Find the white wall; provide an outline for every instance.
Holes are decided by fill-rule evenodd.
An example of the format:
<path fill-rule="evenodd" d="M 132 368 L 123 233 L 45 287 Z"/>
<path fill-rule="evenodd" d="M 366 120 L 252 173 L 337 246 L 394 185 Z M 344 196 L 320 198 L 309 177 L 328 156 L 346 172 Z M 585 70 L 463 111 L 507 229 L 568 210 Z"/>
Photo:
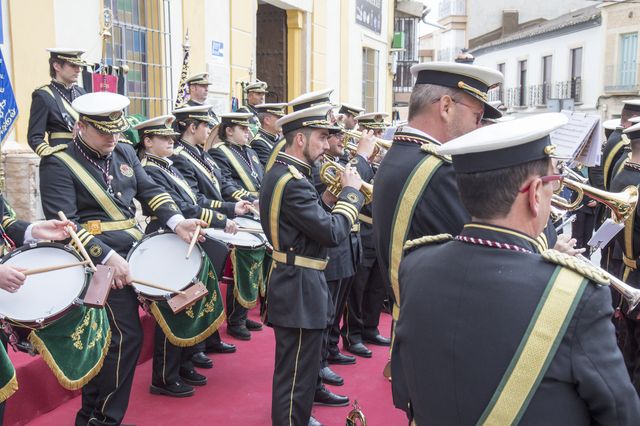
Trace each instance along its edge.
<path fill-rule="evenodd" d="M 231 86 L 230 77 L 230 17 L 229 2 L 224 1 L 216 2 L 207 1 L 205 5 L 206 24 L 204 33 L 205 59 L 206 66 L 209 77 L 213 84 L 209 88 L 208 103 L 212 104 L 216 113 L 228 112 L 230 108 L 230 99 L 231 95 L 229 92 Z M 214 40 L 223 44 L 222 57 L 212 55 L 212 44 Z M 192 73 L 198 72 L 192 69 Z"/>
<path fill-rule="evenodd" d="M 526 0 L 467 0 L 467 13 L 468 19 L 467 28 L 469 40 L 476 37 L 497 29 L 502 26 L 502 10 L 519 10 L 519 22 L 523 23 L 537 18 L 541 18 L 551 19 L 559 16 L 574 10 L 594 5 L 595 1 L 585 0 L 540 0 L 536 1 Z"/>
<path fill-rule="evenodd" d="M 83 57 L 87 62 L 99 62 L 102 55 L 102 40 L 99 34 L 102 24 L 102 1 L 83 1 L 79 2 L 75 0 L 55 0 L 54 4 L 55 24 L 55 40 L 51 41 L 51 47 L 63 47 L 83 49 L 87 51 Z"/>
<path fill-rule="evenodd" d="M 542 84 L 542 57 L 552 55 L 552 82 L 558 82 L 569 81 L 571 76 L 570 49 L 579 47 L 583 47 L 582 68 L 582 95 L 583 109 L 591 109 L 595 107 L 602 86 L 603 76 L 602 58 L 603 44 L 602 25 L 569 34 L 525 44 L 515 46 L 487 53 L 473 53 L 476 59 L 473 65 L 481 65 L 496 69 L 498 64 L 505 63 L 505 89 L 518 87 L 518 61 L 527 60 L 527 85 L 535 85 Z"/>

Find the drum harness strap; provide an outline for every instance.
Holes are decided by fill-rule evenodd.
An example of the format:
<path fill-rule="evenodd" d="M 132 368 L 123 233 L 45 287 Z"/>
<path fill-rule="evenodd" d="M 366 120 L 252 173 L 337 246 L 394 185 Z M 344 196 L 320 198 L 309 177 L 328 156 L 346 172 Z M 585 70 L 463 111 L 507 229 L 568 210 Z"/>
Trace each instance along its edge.
<path fill-rule="evenodd" d="M 112 221 L 106 222 L 98 220 L 94 220 L 81 224 L 91 235 L 98 235 L 106 231 L 112 231 L 121 230 L 127 232 L 136 240 L 142 239 L 142 233 L 136 224 L 135 218 L 126 218 L 120 209 L 114 202 L 111 197 L 99 183 L 78 162 L 65 152 L 57 152 L 52 155 L 61 160 L 71 171 L 85 187 L 103 209 L 112 219 Z"/>
<path fill-rule="evenodd" d="M 243 183 L 245 189 L 249 191 L 253 195 L 259 194 L 253 180 L 249 176 L 246 172 L 244 168 L 240 163 L 233 152 L 228 147 L 223 144 L 219 144 L 217 147 L 227 158 L 231 164 L 231 166 L 235 169 Z M 253 160 L 250 157 L 249 160 L 244 160 L 251 168 L 256 167 L 249 162 Z"/>

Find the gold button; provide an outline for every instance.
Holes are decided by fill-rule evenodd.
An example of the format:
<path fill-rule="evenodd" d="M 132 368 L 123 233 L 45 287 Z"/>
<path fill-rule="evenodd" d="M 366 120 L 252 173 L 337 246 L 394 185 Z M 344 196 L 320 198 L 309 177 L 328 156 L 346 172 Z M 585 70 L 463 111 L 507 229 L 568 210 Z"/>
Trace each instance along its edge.
<path fill-rule="evenodd" d="M 117 192 L 116 196 L 119 198 L 122 197 L 122 193 L 121 192 Z"/>

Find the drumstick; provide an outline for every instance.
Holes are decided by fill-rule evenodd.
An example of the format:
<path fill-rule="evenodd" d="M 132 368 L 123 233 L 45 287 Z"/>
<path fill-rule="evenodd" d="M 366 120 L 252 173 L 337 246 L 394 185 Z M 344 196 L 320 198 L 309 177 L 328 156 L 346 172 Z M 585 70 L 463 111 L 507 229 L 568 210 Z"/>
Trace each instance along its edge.
<path fill-rule="evenodd" d="M 46 267 L 29 269 L 27 270 L 21 272 L 26 276 L 47 272 L 63 269 L 69 268 L 77 266 L 82 266 L 86 265 L 90 262 L 86 260 L 85 261 L 66 264 L 56 265 Z"/>
<path fill-rule="evenodd" d="M 83 245 L 80 241 L 76 233 L 71 226 L 66 226 L 67 230 L 71 236 L 71 237 L 78 247 L 83 257 L 87 260 L 93 272 L 97 270 L 90 257 Z M 60 211 L 58 213 L 59 218 L 63 221 L 67 221 L 68 220 L 64 212 Z"/>
<path fill-rule="evenodd" d="M 199 236 L 201 230 L 201 226 L 197 225 L 196 229 L 191 241 L 186 255 L 186 259 L 189 259 L 190 256 L 196 243 Z"/>
<path fill-rule="evenodd" d="M 174 289 L 160 285 L 143 280 L 133 278 L 132 281 L 145 286 L 153 288 L 170 292 L 174 293 L 183 294 L 181 295 L 187 294 L 183 291 Z"/>
<path fill-rule="evenodd" d="M 239 226 L 235 229 L 240 232 L 245 232 L 255 234 L 264 234 L 264 231 L 260 229 L 260 230 L 253 228 L 247 228 Z"/>
<path fill-rule="evenodd" d="M 248 206 L 248 210 L 252 213 L 253 213 L 255 217 L 260 217 L 260 213 L 256 208 L 252 206 Z"/>

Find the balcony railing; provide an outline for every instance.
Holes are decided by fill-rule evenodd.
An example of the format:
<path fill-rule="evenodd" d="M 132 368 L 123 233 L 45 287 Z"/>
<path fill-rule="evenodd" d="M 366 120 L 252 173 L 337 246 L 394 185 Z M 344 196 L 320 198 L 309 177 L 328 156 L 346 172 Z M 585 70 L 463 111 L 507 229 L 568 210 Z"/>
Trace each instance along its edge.
<path fill-rule="evenodd" d="M 553 83 L 546 83 L 535 85 L 519 86 L 508 88 L 498 88 L 491 90 L 488 94 L 490 101 L 501 100 L 506 107 L 535 107 L 546 106 L 548 100 L 556 98 L 564 99 L 571 98 L 577 103 L 582 102 L 582 95 L 581 91 L 582 83 L 580 77 L 573 80 Z"/>
<path fill-rule="evenodd" d="M 398 61 L 396 71 L 395 77 L 393 83 L 393 92 L 411 92 L 414 84 L 414 80 L 409 69 L 415 64 L 419 61 Z"/>

